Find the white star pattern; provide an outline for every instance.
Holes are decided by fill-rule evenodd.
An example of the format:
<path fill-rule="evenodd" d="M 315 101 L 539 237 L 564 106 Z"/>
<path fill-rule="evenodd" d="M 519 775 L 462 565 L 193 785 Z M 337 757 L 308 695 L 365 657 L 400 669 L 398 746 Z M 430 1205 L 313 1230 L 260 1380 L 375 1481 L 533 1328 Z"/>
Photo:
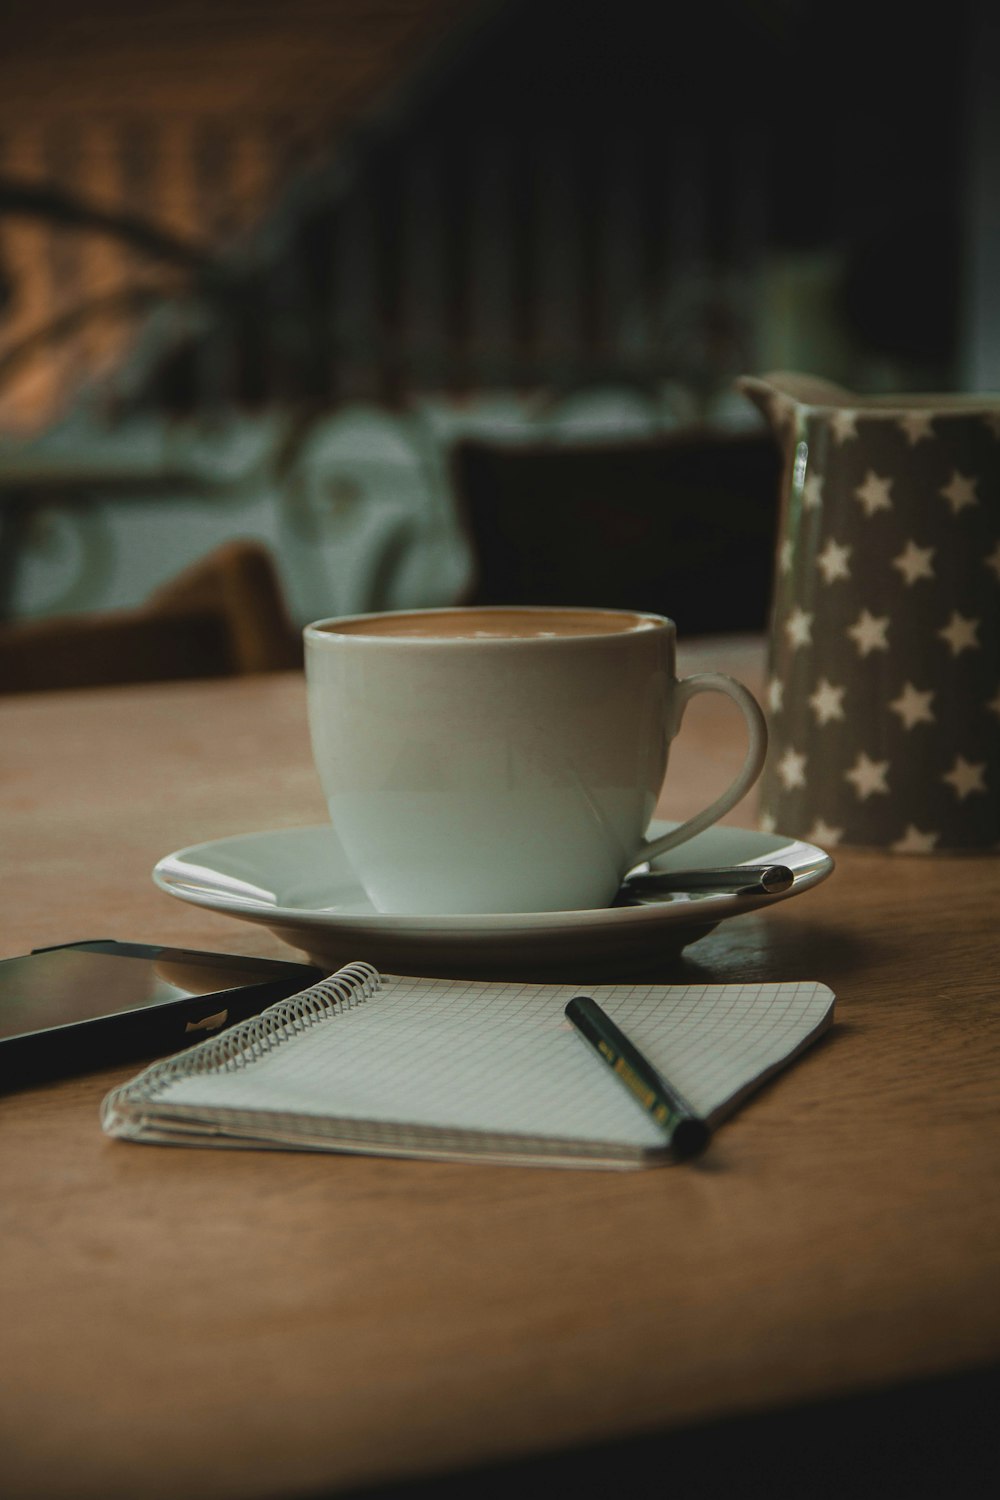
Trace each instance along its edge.
<path fill-rule="evenodd" d="M 889 846 L 893 852 L 904 854 L 908 853 L 919 854 L 930 853 L 938 842 L 939 834 L 935 832 L 923 832 L 912 823 L 907 825 L 903 836 Z"/>
<path fill-rule="evenodd" d="M 961 802 L 972 792 L 986 792 L 985 779 L 986 762 L 970 763 L 960 753 L 955 759 L 952 769 L 942 776 L 942 780 L 950 784 Z"/>
<path fill-rule="evenodd" d="M 827 585 L 838 579 L 848 579 L 850 575 L 848 560 L 853 549 L 849 546 L 841 546 L 829 537 L 822 552 L 817 555 L 816 561 Z"/>
<path fill-rule="evenodd" d="M 891 509 L 892 503 L 889 494 L 892 484 L 891 478 L 880 477 L 872 470 L 868 470 L 863 483 L 854 490 L 855 497 L 861 504 L 869 518 L 879 511 Z"/>
<path fill-rule="evenodd" d="M 818 724 L 823 725 L 834 719 L 844 719 L 843 702 L 845 688 L 831 685 L 824 676 L 820 681 L 808 701 L 814 712 Z"/>
<path fill-rule="evenodd" d="M 907 680 L 900 695 L 889 704 L 890 709 L 899 716 L 907 730 L 922 722 L 935 723 L 935 716 L 929 707 L 934 695 L 933 691 L 919 691 Z"/>
<path fill-rule="evenodd" d="M 977 505 L 979 501 L 976 491 L 976 477 L 965 475 L 956 470 L 953 473 L 948 485 L 942 488 L 939 492 L 947 501 L 955 516 L 965 508 Z"/>
<path fill-rule="evenodd" d="M 887 633 L 890 621 L 888 616 L 875 617 L 866 609 L 862 609 L 856 622 L 848 628 L 846 633 L 854 640 L 860 655 L 865 658 L 874 650 L 888 650 Z"/>
<path fill-rule="evenodd" d="M 758 826 L 761 831 L 767 833 L 774 833 L 776 828 L 776 821 L 773 815 L 769 813 L 763 812 L 758 816 Z"/>
<path fill-rule="evenodd" d="M 806 783 L 805 770 L 807 756 L 789 748 L 777 765 L 777 771 L 786 790 L 804 787 Z"/>
<path fill-rule="evenodd" d="M 914 447 L 922 438 L 929 438 L 933 436 L 933 415 L 928 411 L 913 410 L 898 419 L 898 424 L 905 434 L 910 445 Z"/>
<path fill-rule="evenodd" d="M 920 578 L 933 578 L 935 573 L 930 563 L 937 549 L 920 547 L 910 538 L 903 551 L 892 560 L 892 566 L 899 570 L 908 587 Z"/>
<path fill-rule="evenodd" d="M 803 611 L 797 604 L 790 612 L 784 624 L 784 629 L 790 645 L 794 648 L 811 644 L 811 629 L 813 617 L 812 613 Z"/>
<path fill-rule="evenodd" d="M 953 656 L 958 656 L 964 649 L 977 649 L 980 645 L 977 635 L 980 623 L 978 619 L 964 616 L 954 610 L 947 626 L 936 633 L 949 644 Z"/>
<path fill-rule="evenodd" d="M 858 414 L 856 410 L 845 408 L 838 408 L 832 412 L 830 419 L 830 426 L 837 443 L 841 444 L 847 439 L 857 437 L 857 425 Z"/>
<path fill-rule="evenodd" d="M 803 505 L 803 510 L 813 510 L 821 508 L 823 481 L 822 477 L 814 473 L 807 477 L 802 487 Z"/>
<path fill-rule="evenodd" d="M 777 613 L 772 615 L 773 662 L 758 691 L 775 742 L 762 785 L 770 827 L 833 849 L 837 844 L 879 847 L 903 856 L 939 859 L 941 850 L 1000 849 L 1000 524 L 995 503 L 1000 476 L 1000 397 L 986 410 L 944 414 L 935 399 L 868 403 L 845 394 L 844 404 L 811 411 L 807 435 L 800 403 L 787 445 L 783 522 L 775 553 Z"/>
<path fill-rule="evenodd" d="M 858 756 L 853 767 L 845 773 L 845 778 L 853 784 L 859 800 L 864 801 L 872 794 L 887 794 L 889 790 L 887 783 L 889 764 L 888 760 L 875 762 L 862 751 Z"/>

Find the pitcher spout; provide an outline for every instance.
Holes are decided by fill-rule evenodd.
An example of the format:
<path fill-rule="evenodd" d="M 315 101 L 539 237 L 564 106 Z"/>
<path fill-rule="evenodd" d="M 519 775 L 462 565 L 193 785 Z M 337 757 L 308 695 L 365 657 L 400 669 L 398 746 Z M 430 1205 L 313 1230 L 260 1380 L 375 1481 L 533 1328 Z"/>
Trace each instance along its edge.
<path fill-rule="evenodd" d="M 858 399 L 852 392 L 820 377 L 793 371 L 775 371 L 759 376 L 743 375 L 735 381 L 735 388 L 750 399 L 767 421 L 776 439 L 787 449 L 791 449 L 802 417 L 809 411 L 819 408 L 842 408 L 855 406 Z"/>

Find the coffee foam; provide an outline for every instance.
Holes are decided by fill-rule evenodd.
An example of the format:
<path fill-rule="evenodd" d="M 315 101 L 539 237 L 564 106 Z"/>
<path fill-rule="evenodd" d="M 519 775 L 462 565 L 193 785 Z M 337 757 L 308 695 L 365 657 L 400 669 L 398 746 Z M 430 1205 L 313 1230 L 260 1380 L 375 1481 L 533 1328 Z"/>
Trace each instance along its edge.
<path fill-rule="evenodd" d="M 494 608 L 412 611 L 332 621 L 320 627 L 325 633 L 368 637 L 424 639 L 428 640 L 545 639 L 623 634 L 654 628 L 658 622 L 656 617 L 623 611 L 580 610 L 569 608 L 498 607 Z"/>

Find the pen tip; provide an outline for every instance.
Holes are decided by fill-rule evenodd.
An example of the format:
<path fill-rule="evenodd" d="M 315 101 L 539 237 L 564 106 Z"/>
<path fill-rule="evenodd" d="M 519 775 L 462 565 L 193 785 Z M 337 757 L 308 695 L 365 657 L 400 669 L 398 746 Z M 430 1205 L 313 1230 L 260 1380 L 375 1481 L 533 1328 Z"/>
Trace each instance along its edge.
<path fill-rule="evenodd" d="M 686 1160 L 700 1153 L 707 1146 L 710 1132 L 703 1120 L 692 1118 L 683 1120 L 676 1126 L 671 1136 L 671 1150 L 676 1160 Z"/>

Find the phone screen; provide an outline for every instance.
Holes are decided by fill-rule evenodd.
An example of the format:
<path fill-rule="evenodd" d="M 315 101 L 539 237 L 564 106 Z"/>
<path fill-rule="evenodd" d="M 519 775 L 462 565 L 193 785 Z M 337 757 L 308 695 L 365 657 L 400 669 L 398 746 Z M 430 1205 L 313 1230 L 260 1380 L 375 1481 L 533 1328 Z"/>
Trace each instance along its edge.
<path fill-rule="evenodd" d="M 0 1041 L 100 1018 L 148 1009 L 177 1000 L 267 982 L 273 975 L 262 961 L 202 955 L 175 950 L 154 951 L 143 956 L 67 947 L 8 959 L 0 964 Z"/>

